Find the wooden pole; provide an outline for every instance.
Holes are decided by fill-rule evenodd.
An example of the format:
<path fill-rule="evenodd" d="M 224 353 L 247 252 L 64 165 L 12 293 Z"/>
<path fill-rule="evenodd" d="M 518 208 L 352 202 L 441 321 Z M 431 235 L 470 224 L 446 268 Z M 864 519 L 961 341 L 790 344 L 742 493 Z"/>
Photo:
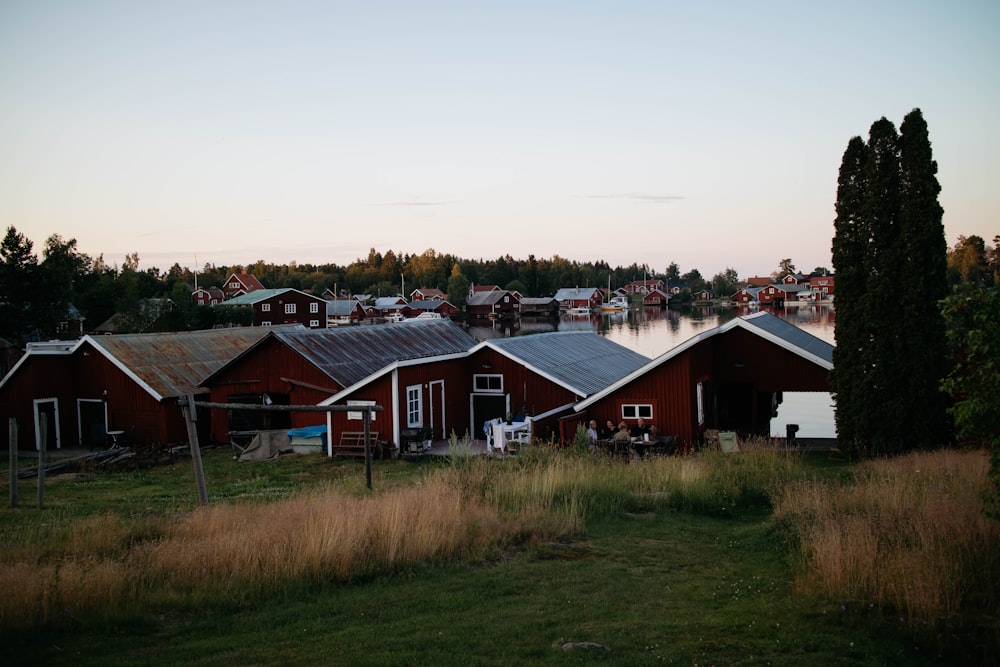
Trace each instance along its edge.
<path fill-rule="evenodd" d="M 197 410 L 193 394 L 188 394 L 182 405 L 185 409 L 186 422 L 196 482 L 200 503 L 203 507 L 208 505 L 208 498 L 200 449 L 198 438 L 196 422 L 197 421 L 196 410 Z"/>
<path fill-rule="evenodd" d="M 37 505 L 38 509 L 44 509 L 44 495 L 46 455 L 47 447 L 47 438 L 48 418 L 47 414 L 41 413 L 39 423 L 39 437 L 40 439 L 38 451 L 37 495 Z"/>
<path fill-rule="evenodd" d="M 365 409 L 363 422 L 364 426 L 365 454 L 365 461 L 366 483 L 368 489 L 372 490 L 372 469 L 371 471 L 372 461 L 371 434 L 371 413 L 370 409 Z"/>
<path fill-rule="evenodd" d="M 18 432 L 16 418 L 9 418 L 9 478 L 10 500 L 10 508 L 15 509 L 18 505 L 18 473 L 17 468 L 18 458 Z"/>

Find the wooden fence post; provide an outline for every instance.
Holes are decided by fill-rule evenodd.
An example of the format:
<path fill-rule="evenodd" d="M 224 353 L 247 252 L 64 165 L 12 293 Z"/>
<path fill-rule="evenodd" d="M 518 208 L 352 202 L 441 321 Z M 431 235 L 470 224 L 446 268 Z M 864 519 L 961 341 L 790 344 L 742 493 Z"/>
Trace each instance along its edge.
<path fill-rule="evenodd" d="M 9 478 L 10 500 L 10 508 L 15 509 L 18 505 L 18 472 L 17 468 L 18 458 L 18 431 L 16 419 L 12 417 L 9 420 Z"/>
<path fill-rule="evenodd" d="M 372 468 L 371 427 L 371 410 L 367 408 L 364 411 L 364 418 L 363 422 L 364 426 L 365 456 L 365 461 L 366 483 L 368 489 L 372 490 Z"/>
<path fill-rule="evenodd" d="M 37 480 L 37 505 L 38 509 L 44 509 L 44 494 L 47 441 L 48 418 L 47 414 L 40 414 L 39 427 L 38 467 Z"/>
<path fill-rule="evenodd" d="M 196 421 L 197 421 L 195 400 L 193 393 L 186 396 L 185 414 L 191 452 L 199 498 L 200 503 L 203 507 L 208 505 L 208 498 L 203 466 L 197 432 Z"/>

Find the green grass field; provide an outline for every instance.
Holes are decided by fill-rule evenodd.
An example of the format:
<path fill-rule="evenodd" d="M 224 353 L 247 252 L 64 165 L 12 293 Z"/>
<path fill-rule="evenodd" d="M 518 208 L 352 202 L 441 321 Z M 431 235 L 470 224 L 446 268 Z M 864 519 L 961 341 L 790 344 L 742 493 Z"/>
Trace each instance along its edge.
<path fill-rule="evenodd" d="M 774 515 L 772 499 L 786 486 L 803 483 L 836 488 L 855 478 L 855 469 L 833 453 L 698 460 L 628 465 L 553 452 L 520 461 L 377 461 L 374 467 L 373 492 L 366 491 L 361 463 L 299 456 L 252 464 L 237 464 L 224 448 L 204 452 L 211 505 L 248 511 L 215 519 L 205 530 L 220 534 L 231 520 L 252 550 L 250 556 L 220 540 L 184 556 L 175 572 L 150 555 L 199 540 L 197 498 L 190 461 L 137 472 L 50 476 L 44 510 L 34 509 L 34 485 L 21 480 L 21 509 L 0 512 L 4 597 L 9 598 L 33 576 L 40 592 L 0 612 L 6 664 L 142 665 L 319 664 L 348 665 L 662 665 L 797 665 L 988 664 L 997 657 L 997 630 L 982 607 L 996 598 L 974 599 L 958 619 L 917 619 L 862 591 L 833 592 L 811 585 L 800 534 Z M 418 505 L 392 504 L 392 518 L 363 519 L 358 538 L 336 532 L 377 557 L 352 566 L 314 564 L 299 575 L 296 539 L 280 537 L 261 574 L 241 578 L 269 548 L 267 535 L 282 535 L 284 519 L 324 502 L 358 515 L 371 503 L 401 495 Z M 457 506 L 439 494 L 448 513 L 473 517 L 464 523 L 443 523 L 412 490 L 459 488 Z M 83 588 L 107 563 L 116 564 L 111 576 L 129 583 L 120 595 L 90 604 L 113 581 L 74 599 L 71 587 Z M 470 537 L 450 550 L 412 551 L 408 541 L 447 542 L 457 532 Z M 321 530 L 310 513 L 304 535 L 347 529 L 326 522 Z M 997 587 L 995 562 L 989 562 L 977 586 Z M 391 541 L 394 558 L 370 544 Z M 425 522 L 435 523 L 434 533 L 417 541 Z M 81 577 L 69 585 L 70 561 Z"/>

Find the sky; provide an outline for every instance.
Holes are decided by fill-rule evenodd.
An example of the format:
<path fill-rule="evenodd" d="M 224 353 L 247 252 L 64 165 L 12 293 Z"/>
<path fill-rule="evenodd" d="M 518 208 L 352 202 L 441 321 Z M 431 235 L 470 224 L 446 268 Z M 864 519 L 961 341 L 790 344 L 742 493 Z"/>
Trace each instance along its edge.
<path fill-rule="evenodd" d="M 829 267 L 837 175 L 846 144 L 884 116 L 898 125 L 912 108 L 922 109 L 937 162 L 947 243 L 975 233 L 990 242 L 1000 231 L 1000 3 L 995 0 L 790 2 L 591 1 L 420 2 L 256 1 L 0 0 L 0 223 L 28 236 L 39 253 L 49 235 L 77 240 L 77 250 L 115 265 L 137 252 L 141 269 L 266 263 L 350 263 L 375 251 L 418 255 L 429 249 L 470 259 L 553 257 L 663 270 L 672 262 L 708 277 L 731 267 L 742 277 L 771 274 L 786 257 L 801 271 Z"/>

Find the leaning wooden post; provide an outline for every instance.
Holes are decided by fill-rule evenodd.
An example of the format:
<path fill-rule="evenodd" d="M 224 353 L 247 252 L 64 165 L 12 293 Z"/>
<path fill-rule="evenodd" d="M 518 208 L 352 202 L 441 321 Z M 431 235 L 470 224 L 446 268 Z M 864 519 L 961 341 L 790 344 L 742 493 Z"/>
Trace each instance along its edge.
<path fill-rule="evenodd" d="M 10 500 L 10 508 L 15 509 L 18 505 L 18 469 L 17 471 L 18 442 L 17 423 L 15 418 L 9 418 L 9 478 Z"/>
<path fill-rule="evenodd" d="M 44 495 L 46 455 L 47 445 L 47 424 L 48 416 L 44 413 L 40 415 L 39 426 L 39 437 L 40 439 L 38 451 L 37 497 L 37 505 L 38 509 L 44 509 Z"/>
<path fill-rule="evenodd" d="M 366 484 L 368 489 L 372 490 L 372 473 L 371 469 L 372 461 L 372 455 L 370 437 L 371 439 L 371 431 L 370 427 L 371 421 L 371 410 L 365 408 L 363 422 L 364 426 L 365 458 Z"/>
<path fill-rule="evenodd" d="M 186 405 L 185 418 L 188 434 L 197 487 L 201 506 L 208 506 L 208 498 L 198 437 L 196 423 L 196 407 L 193 393 L 186 396 Z"/>

